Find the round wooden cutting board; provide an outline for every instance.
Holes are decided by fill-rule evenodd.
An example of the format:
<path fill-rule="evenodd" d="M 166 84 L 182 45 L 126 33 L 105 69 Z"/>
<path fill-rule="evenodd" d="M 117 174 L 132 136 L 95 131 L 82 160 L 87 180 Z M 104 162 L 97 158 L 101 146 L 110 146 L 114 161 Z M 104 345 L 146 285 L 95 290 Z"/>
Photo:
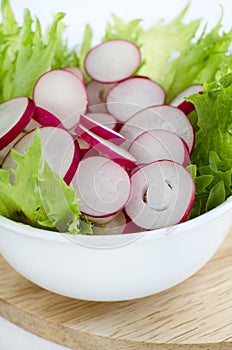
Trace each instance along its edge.
<path fill-rule="evenodd" d="M 25 279 L 17 273 L 0 256 L 0 315 L 20 326 L 38 335 L 77 350 L 117 350 L 121 349 L 140 350 L 172 350 L 177 349 L 190 350 L 232 350 L 232 231 L 211 261 L 195 275 L 183 283 L 164 292 L 143 299 L 123 302 L 105 303 L 90 302 L 71 299 L 53 294 L 36 286 Z"/>

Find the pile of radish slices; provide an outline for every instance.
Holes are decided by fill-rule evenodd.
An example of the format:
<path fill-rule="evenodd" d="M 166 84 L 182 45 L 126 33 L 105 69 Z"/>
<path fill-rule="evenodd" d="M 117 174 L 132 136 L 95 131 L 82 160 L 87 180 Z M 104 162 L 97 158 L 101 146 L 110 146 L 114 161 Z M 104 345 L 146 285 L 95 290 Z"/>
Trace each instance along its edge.
<path fill-rule="evenodd" d="M 186 219 L 193 205 L 195 194 L 195 186 L 190 174 L 186 169 L 194 144 L 194 131 L 186 115 L 192 111 L 193 106 L 185 101 L 185 97 L 201 91 L 202 85 L 192 86 L 177 96 L 170 105 L 165 105 L 165 92 L 161 86 L 147 77 L 134 75 L 141 64 L 141 54 L 139 49 L 134 43 L 124 40 L 110 40 L 102 43 L 89 51 L 85 59 L 85 71 L 92 80 L 85 85 L 83 74 L 79 68 L 73 67 L 48 71 L 39 78 L 35 84 L 32 99 L 22 96 L 10 100 L 0 105 L 0 163 L 5 170 L 16 167 L 9 151 L 13 147 L 22 154 L 26 152 L 33 138 L 36 128 L 40 128 L 44 158 L 53 170 L 62 177 L 67 184 L 73 186 L 81 203 L 80 210 L 94 223 L 94 233 L 101 234 L 126 233 L 159 228 L 176 224 Z"/>

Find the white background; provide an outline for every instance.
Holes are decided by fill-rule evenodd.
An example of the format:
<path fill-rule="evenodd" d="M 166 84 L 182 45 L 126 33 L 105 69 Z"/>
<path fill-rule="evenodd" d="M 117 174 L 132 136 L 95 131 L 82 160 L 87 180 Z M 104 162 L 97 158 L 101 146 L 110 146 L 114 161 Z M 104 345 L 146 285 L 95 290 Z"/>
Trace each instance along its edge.
<path fill-rule="evenodd" d="M 52 14 L 61 11 L 66 13 L 65 21 L 68 25 L 67 35 L 71 45 L 80 43 L 82 37 L 84 25 L 89 22 L 94 30 L 96 42 L 104 33 L 105 24 L 110 18 L 110 14 L 114 13 L 122 18 L 129 20 L 136 18 L 140 18 L 144 20 L 144 27 L 148 27 L 156 20 L 162 18 L 166 20 L 174 18 L 181 11 L 188 1 L 176 0 L 144 0 L 140 1 L 130 0 L 62 0 L 49 0 L 45 1 L 27 0 L 11 0 L 12 5 L 18 21 L 22 22 L 22 12 L 25 7 L 29 7 L 33 15 L 37 15 L 41 21 L 44 27 L 46 24 L 51 22 Z M 68 348 L 66 348 L 42 339 L 19 328 L 0 317 L 0 350 L 63 350 Z M 224 6 L 224 21 L 223 19 L 224 28 L 227 29 L 232 25 L 232 4 L 231 0 L 192 0 L 191 6 L 185 21 L 187 21 L 191 18 L 203 18 L 208 22 L 211 28 L 217 22 L 221 14 L 219 3 Z"/>

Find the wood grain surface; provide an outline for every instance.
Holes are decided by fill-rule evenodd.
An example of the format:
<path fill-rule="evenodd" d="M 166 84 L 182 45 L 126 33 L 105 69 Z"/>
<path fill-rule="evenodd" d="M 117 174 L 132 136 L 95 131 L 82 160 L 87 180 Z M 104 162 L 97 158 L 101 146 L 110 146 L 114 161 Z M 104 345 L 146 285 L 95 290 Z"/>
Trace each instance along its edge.
<path fill-rule="evenodd" d="M 117 350 L 121 349 L 140 350 L 173 350 L 177 349 L 190 350 L 232 350 L 232 231 L 226 239 L 216 254 L 207 265 L 192 277 L 183 283 L 164 292 L 143 299 L 123 302 L 105 303 L 90 302 L 71 299 L 53 294 L 36 286 L 25 279 L 17 273 L 0 257 L 0 315 L 20 326 L 38 335 L 77 350 Z"/>

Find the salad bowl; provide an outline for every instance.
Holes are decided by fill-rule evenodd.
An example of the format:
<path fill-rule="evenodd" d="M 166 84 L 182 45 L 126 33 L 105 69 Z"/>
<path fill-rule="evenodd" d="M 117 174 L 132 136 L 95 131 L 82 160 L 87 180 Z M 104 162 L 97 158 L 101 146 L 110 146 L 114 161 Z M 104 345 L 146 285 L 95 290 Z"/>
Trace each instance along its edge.
<path fill-rule="evenodd" d="M 74 236 L 41 230 L 0 217 L 0 251 L 3 256 L 18 272 L 31 281 L 48 290 L 68 297 L 96 301 L 115 301 L 139 298 L 163 291 L 185 280 L 205 265 L 216 251 L 229 231 L 232 223 L 232 196 L 227 201 L 209 212 L 189 221 L 172 227 L 160 229 L 153 231 L 124 235 L 104 236 Z"/>
<path fill-rule="evenodd" d="M 202 215 L 183 223 L 160 229 L 127 234 L 116 234 L 104 236 L 90 235 L 74 235 L 49 231 L 32 227 L 0 216 L 0 253 L 16 271 L 32 282 L 52 292 L 72 298 L 95 301 L 119 301 L 139 298 L 163 291 L 182 282 L 194 274 L 206 264 L 216 251 L 230 230 L 232 223 L 232 197 L 229 197 L 224 203 Z M 171 19 L 181 11 L 187 2 L 179 0 L 178 4 L 165 0 L 160 4 L 147 0 L 141 5 L 129 0 L 126 6 L 132 10 L 125 13 L 124 1 L 108 1 L 100 0 L 97 5 L 88 0 L 80 4 L 75 4 L 71 1 L 50 1 L 49 3 L 26 1 L 11 1 L 17 20 L 25 7 L 29 7 L 32 13 L 38 15 L 43 25 L 49 23 L 52 13 L 60 11 L 67 13 L 65 20 L 68 26 L 67 31 L 71 44 L 76 44 L 76 32 L 81 37 L 85 24 L 90 23 L 94 32 L 94 41 L 102 37 L 106 23 L 112 12 L 126 20 L 131 20 L 135 18 L 143 18 L 145 26 L 149 26 L 160 18 Z M 208 0 L 203 3 L 200 14 L 198 1 L 192 1 L 191 7 L 185 19 L 202 17 L 206 19 L 209 25 L 214 25 L 220 17 L 220 10 L 219 3 L 223 4 L 225 10 L 224 23 L 225 28 L 230 25 L 229 10 L 231 4 L 227 0 L 213 2 Z M 99 15 L 96 19 L 96 10 Z M 166 12 L 167 6 L 170 11 Z M 209 16 L 209 6 L 211 11 Z"/>

